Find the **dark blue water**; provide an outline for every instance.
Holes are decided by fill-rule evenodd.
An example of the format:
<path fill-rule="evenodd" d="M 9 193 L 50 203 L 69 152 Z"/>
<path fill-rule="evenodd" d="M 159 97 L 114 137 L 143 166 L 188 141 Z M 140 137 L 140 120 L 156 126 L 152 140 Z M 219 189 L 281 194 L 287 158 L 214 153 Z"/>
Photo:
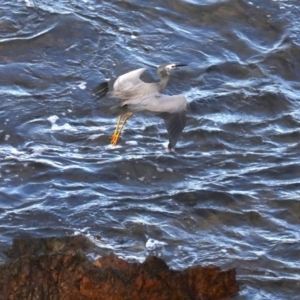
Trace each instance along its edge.
<path fill-rule="evenodd" d="M 84 234 L 99 246 L 99 255 L 111 252 L 130 260 L 142 260 L 149 254 L 160 256 L 173 268 L 180 269 L 195 265 L 217 264 L 224 269 L 235 266 L 241 290 L 236 299 L 299 299 L 300 287 L 299 249 L 300 245 L 300 143 L 300 32 L 300 9 L 297 0 L 277 1 L 193 1 L 189 0 L 149 1 L 19 1 L 0 1 L 0 251 L 7 249 L 14 237 L 39 237 Z M 168 137 L 162 119 L 137 115 L 129 119 L 117 148 L 108 145 L 117 119 L 109 114 L 110 99 L 97 100 L 90 91 L 101 81 L 141 67 L 148 67 L 150 76 L 156 77 L 155 67 L 166 62 L 186 62 L 189 66 L 173 73 L 166 91 L 169 95 L 182 93 L 197 106 L 197 113 L 188 116 L 187 125 L 175 152 L 167 152 Z M 5 261 L 5 254 L 0 254 L 0 260 Z"/>

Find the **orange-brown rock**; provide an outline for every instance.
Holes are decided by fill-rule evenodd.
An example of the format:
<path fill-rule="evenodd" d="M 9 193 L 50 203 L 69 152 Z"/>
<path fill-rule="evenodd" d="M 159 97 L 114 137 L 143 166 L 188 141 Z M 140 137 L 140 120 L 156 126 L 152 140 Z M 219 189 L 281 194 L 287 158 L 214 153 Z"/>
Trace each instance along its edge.
<path fill-rule="evenodd" d="M 12 249 L 8 251 L 9 256 L 15 259 L 0 266 L 0 300 L 48 299 L 77 300 L 130 300 L 138 299 L 151 300 L 168 299 L 176 300 L 225 299 L 237 293 L 238 287 L 235 277 L 235 270 L 221 271 L 218 267 L 212 266 L 203 267 L 197 266 L 181 271 L 170 270 L 163 260 L 155 257 L 148 257 L 144 263 L 129 263 L 112 254 L 108 256 L 102 257 L 93 262 L 89 261 L 82 250 L 92 246 L 86 238 L 78 236 L 58 239 L 43 239 L 15 240 Z"/>

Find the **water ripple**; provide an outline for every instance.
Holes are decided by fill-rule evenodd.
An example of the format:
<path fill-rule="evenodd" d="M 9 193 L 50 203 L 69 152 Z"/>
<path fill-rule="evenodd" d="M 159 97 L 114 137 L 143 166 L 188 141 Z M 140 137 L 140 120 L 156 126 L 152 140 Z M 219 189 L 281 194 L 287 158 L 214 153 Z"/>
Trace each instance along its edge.
<path fill-rule="evenodd" d="M 172 268 L 184 268 L 197 264 L 218 264 L 223 268 L 236 267 L 241 290 L 236 299 L 294 299 L 299 294 L 297 252 L 299 245 L 299 130 L 300 126 L 299 101 L 299 10 L 296 1 L 186 1 L 118 1 L 58 1 L 51 3 L 37 0 L 10 3 L 1 19 L 0 41 L 2 54 L 0 68 L 1 79 L 0 172 L 0 198 L 1 250 L 6 249 L 14 237 L 84 234 L 99 246 L 97 256 L 113 251 L 123 258 L 142 261 L 147 254 L 162 256 Z M 148 77 L 157 78 L 155 66 L 167 62 L 183 62 L 189 65 L 171 76 L 166 94 L 185 93 L 194 111 L 188 115 L 186 127 L 175 152 L 166 152 L 168 137 L 163 121 L 157 117 L 135 116 L 128 121 L 117 148 L 109 145 L 116 120 L 108 111 L 113 99 L 96 100 L 90 92 L 99 82 L 139 67 L 149 67 Z"/>

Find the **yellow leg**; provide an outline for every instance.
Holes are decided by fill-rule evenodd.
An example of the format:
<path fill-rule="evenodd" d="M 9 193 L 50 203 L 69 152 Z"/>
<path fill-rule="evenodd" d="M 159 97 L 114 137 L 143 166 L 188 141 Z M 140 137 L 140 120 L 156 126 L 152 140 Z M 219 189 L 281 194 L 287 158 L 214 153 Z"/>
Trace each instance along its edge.
<path fill-rule="evenodd" d="M 134 113 L 127 113 L 124 115 L 120 115 L 118 118 L 116 128 L 113 134 L 110 138 L 111 140 L 111 144 L 114 146 L 116 146 L 117 143 L 123 129 L 127 121 L 133 114 Z M 124 116 L 124 119 L 121 126 L 121 121 Z"/>
<path fill-rule="evenodd" d="M 111 144 L 115 146 L 117 143 L 119 136 L 118 132 L 119 130 L 120 122 L 122 118 L 122 115 L 119 115 L 117 121 L 116 127 L 114 132 L 112 136 L 110 137 L 111 141 Z"/>
<path fill-rule="evenodd" d="M 131 113 L 128 113 L 126 114 L 122 125 L 119 133 L 121 134 L 122 131 L 127 121 L 133 114 L 134 113 L 129 112 Z"/>
<path fill-rule="evenodd" d="M 122 119 L 122 115 L 119 115 L 118 118 L 115 130 L 113 135 L 117 134 L 121 119 Z"/>

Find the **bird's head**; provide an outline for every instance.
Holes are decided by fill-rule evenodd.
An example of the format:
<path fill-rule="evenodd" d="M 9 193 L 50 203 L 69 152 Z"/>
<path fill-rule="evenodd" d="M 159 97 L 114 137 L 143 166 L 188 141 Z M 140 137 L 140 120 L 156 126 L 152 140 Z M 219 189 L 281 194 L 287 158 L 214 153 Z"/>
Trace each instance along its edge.
<path fill-rule="evenodd" d="M 161 75 L 165 74 L 169 75 L 169 71 L 170 71 L 177 68 L 187 66 L 186 64 L 178 64 L 170 63 L 172 64 L 167 63 L 169 64 L 165 64 L 158 67 L 158 74 Z"/>

